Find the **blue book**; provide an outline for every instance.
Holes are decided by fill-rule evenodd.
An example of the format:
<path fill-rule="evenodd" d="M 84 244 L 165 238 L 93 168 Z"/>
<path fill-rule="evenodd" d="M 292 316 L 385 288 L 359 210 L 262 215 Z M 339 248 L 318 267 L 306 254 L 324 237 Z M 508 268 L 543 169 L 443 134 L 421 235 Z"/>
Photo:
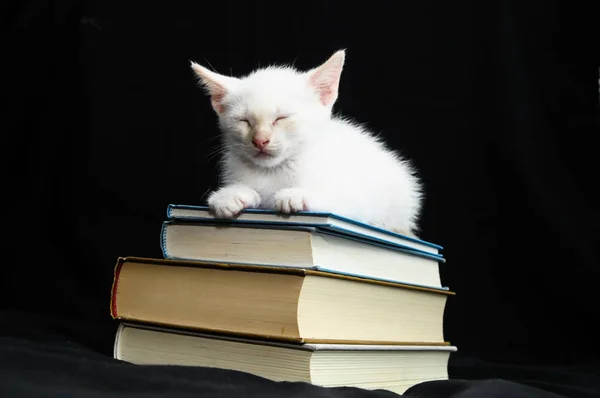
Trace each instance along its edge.
<path fill-rule="evenodd" d="M 161 237 L 161 248 L 165 259 L 285 267 L 309 269 L 362 278 L 447 290 L 441 283 L 439 265 L 446 260 L 438 255 L 407 249 L 401 246 L 362 238 L 356 235 L 349 235 L 332 230 L 301 225 L 278 223 L 269 224 L 251 223 L 226 223 L 209 220 L 198 222 L 171 219 L 163 222 Z"/>
<path fill-rule="evenodd" d="M 331 213 L 322 213 L 305 211 L 288 215 L 269 210 L 259 209 L 246 209 L 233 220 L 222 220 L 214 218 L 207 206 L 198 206 L 170 204 L 167 208 L 167 217 L 172 220 L 180 221 L 203 222 L 219 223 L 233 225 L 245 224 L 254 225 L 268 225 L 301 226 L 315 228 L 319 230 L 327 231 L 346 236 L 350 236 L 367 241 L 396 246 L 408 250 L 422 252 L 443 258 L 440 252 L 444 247 L 430 242 L 392 232 Z"/>

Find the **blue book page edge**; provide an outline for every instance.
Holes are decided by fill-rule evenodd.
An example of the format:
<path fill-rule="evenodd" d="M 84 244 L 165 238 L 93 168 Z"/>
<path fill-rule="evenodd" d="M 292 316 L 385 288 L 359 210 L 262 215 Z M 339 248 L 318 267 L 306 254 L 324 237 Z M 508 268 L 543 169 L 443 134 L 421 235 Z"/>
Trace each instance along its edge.
<path fill-rule="evenodd" d="M 170 222 L 164 222 L 161 224 L 160 239 L 160 247 L 164 258 L 168 259 L 171 258 L 167 251 L 166 238 L 166 233 L 167 233 L 166 229 Z"/>
<path fill-rule="evenodd" d="M 263 224 L 255 225 L 248 223 L 235 225 L 239 228 L 271 229 L 306 231 L 312 233 L 317 233 L 334 236 L 344 239 L 365 243 L 365 239 L 347 234 L 311 226 L 303 226 L 294 224 L 290 225 L 281 224 L 275 225 L 265 225 Z M 368 244 L 407 254 L 427 258 L 442 263 L 446 263 L 446 259 L 437 255 L 402 246 L 380 242 L 373 241 Z M 166 227 L 173 224 L 190 225 L 195 225 L 194 221 L 182 219 L 183 220 L 174 220 L 164 221 L 162 225 L 161 236 L 161 246 L 164 256 L 166 251 Z M 221 226 L 226 224 L 219 222 L 204 222 L 200 225 Z"/>
<path fill-rule="evenodd" d="M 406 249 L 407 250 L 418 252 L 426 255 L 435 257 L 439 259 L 444 259 L 443 255 L 429 252 L 419 249 L 408 246 L 398 243 L 389 242 L 385 240 L 378 238 L 364 235 L 360 233 L 351 231 L 332 225 L 324 225 L 320 226 L 315 226 L 316 229 L 325 233 L 325 231 L 330 231 L 341 237 L 354 237 L 358 240 L 365 242 L 373 243 L 377 244 L 378 243 L 388 246 L 392 246 Z"/>
<path fill-rule="evenodd" d="M 325 217 L 329 217 L 368 229 L 398 238 L 403 239 L 435 248 L 439 250 L 443 250 L 443 246 L 419 239 L 399 234 L 367 224 L 363 223 L 331 213 L 327 213 L 304 211 L 302 211 L 295 214 L 301 215 Z M 209 207 L 205 206 L 184 205 L 170 204 L 167 207 L 167 218 L 173 218 L 170 210 L 178 208 L 181 209 L 207 211 Z M 258 209 L 245 209 L 244 212 L 248 213 L 277 215 L 278 213 L 272 210 Z M 239 220 L 238 223 L 251 223 L 254 221 L 243 221 Z M 329 225 L 330 227 L 340 229 L 340 228 Z M 376 238 L 372 238 L 375 240 L 380 240 Z"/>
<path fill-rule="evenodd" d="M 422 254 L 427 257 L 434 258 L 440 261 L 445 261 L 443 255 L 429 252 L 401 244 L 390 242 L 377 238 L 368 236 L 331 225 L 327 224 L 294 223 L 272 222 L 267 222 L 248 220 L 233 222 L 228 220 L 210 219 L 204 219 L 200 220 L 190 217 L 185 217 L 181 218 L 170 218 L 169 221 L 185 224 L 243 227 L 252 228 L 279 229 L 285 229 L 310 230 L 326 234 L 333 235 L 352 240 L 388 248 L 395 248 L 417 253 Z"/>

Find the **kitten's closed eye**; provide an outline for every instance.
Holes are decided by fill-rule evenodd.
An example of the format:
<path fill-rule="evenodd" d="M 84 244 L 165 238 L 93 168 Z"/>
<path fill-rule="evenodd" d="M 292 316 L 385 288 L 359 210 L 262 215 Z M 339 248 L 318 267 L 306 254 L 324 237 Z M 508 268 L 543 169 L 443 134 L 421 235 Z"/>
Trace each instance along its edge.
<path fill-rule="evenodd" d="M 288 116 L 281 116 L 277 117 L 273 122 L 273 125 L 277 124 L 279 122 L 288 118 Z"/>
<path fill-rule="evenodd" d="M 250 121 L 249 120 L 245 118 L 241 118 L 240 120 L 239 118 L 239 122 L 244 123 L 248 125 L 250 125 Z"/>

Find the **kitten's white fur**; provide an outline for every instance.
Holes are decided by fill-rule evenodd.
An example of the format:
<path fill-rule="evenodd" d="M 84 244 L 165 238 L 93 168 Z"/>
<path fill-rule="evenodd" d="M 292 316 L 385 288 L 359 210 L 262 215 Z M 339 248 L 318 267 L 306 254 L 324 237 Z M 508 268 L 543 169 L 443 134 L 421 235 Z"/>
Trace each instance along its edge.
<path fill-rule="evenodd" d="M 288 66 L 272 66 L 260 69 L 242 78 L 221 75 L 192 62 L 192 67 L 210 96 L 213 108 L 218 115 L 224 150 L 222 161 L 221 188 L 211 193 L 208 199 L 209 208 L 218 218 L 233 218 L 245 208 L 266 208 L 288 213 L 303 210 L 330 212 L 389 230 L 416 236 L 422 197 L 422 189 L 415 171 L 407 161 L 391 150 L 362 127 L 346 119 L 332 115 L 332 108 L 337 98 L 339 83 L 346 52 L 342 50 L 332 55 L 323 65 L 304 73 Z"/>

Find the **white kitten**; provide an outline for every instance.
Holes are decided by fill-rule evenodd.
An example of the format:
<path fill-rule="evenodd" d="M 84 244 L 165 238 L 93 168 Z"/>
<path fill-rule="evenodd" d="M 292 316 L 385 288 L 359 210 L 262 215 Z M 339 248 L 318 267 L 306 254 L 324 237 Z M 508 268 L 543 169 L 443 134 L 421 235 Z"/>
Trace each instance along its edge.
<path fill-rule="evenodd" d="M 225 150 L 222 162 L 222 187 L 211 194 L 208 199 L 209 208 L 218 218 L 233 218 L 245 208 L 265 208 L 287 213 L 304 210 L 330 212 L 379 227 L 415 236 L 422 198 L 420 182 L 410 164 L 385 147 L 383 143 L 356 124 L 332 114 L 332 108 L 336 100 L 345 54 L 343 50 L 335 53 L 321 66 L 306 72 L 301 72 L 290 67 L 272 66 L 257 70 L 242 79 L 218 74 L 192 62 L 192 67 L 209 94 L 213 108 L 218 115 Z"/>

